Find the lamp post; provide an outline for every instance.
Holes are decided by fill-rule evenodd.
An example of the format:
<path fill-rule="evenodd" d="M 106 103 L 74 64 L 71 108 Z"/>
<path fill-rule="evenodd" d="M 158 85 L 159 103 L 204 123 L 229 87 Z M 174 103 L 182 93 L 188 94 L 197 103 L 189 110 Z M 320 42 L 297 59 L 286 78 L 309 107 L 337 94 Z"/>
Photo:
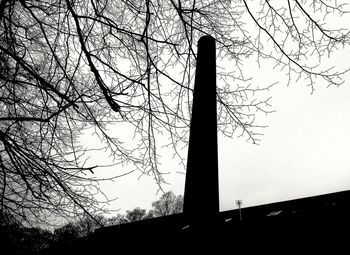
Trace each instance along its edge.
<path fill-rule="evenodd" d="M 241 210 L 242 200 L 236 200 L 236 203 L 239 209 L 239 220 L 242 221 L 242 215 Z"/>

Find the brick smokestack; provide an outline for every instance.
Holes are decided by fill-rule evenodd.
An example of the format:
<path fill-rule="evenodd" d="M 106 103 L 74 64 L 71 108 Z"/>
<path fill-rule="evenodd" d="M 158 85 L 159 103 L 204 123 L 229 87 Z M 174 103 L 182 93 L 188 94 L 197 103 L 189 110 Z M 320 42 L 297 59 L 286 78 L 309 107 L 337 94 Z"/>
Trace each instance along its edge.
<path fill-rule="evenodd" d="M 216 58 L 215 39 L 210 36 L 204 36 L 199 39 L 198 44 L 196 71 L 194 90 L 188 154 L 184 200 L 184 213 L 191 222 L 195 221 L 208 220 L 208 217 L 212 219 L 216 217 L 219 211 L 218 155 L 217 150 L 217 121 L 216 98 Z"/>

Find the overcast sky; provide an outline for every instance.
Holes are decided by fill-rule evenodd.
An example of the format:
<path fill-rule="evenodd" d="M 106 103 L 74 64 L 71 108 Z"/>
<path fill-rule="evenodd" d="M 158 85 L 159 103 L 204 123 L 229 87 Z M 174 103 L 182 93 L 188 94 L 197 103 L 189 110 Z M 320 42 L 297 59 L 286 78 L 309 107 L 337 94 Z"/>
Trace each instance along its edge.
<path fill-rule="evenodd" d="M 273 98 L 272 102 L 276 112 L 267 117 L 269 126 L 264 131 L 264 136 L 259 146 L 254 146 L 246 143 L 241 139 L 221 139 L 219 143 L 221 192 L 221 209 L 225 210 L 233 208 L 235 199 L 242 199 L 245 206 L 260 204 L 350 189 L 350 157 L 349 153 L 350 135 L 350 79 L 340 88 L 318 88 L 314 95 L 310 95 L 307 88 L 296 85 L 286 88 L 282 86 L 275 87 L 272 91 Z"/>
<path fill-rule="evenodd" d="M 350 75 L 345 75 L 345 83 L 340 87 L 327 87 L 321 83 L 317 85 L 315 92 L 311 95 L 311 89 L 296 83 L 292 83 L 287 88 L 285 76 L 280 76 L 278 71 L 273 71 L 270 66 L 264 66 L 254 72 L 252 84 L 257 83 L 268 85 L 276 81 L 281 81 L 271 89 L 269 93 L 272 97 L 271 103 L 275 112 L 266 116 L 260 116 L 258 121 L 269 126 L 261 130 L 264 135 L 259 145 L 253 145 L 244 138 L 234 137 L 230 139 L 219 136 L 219 167 L 220 189 L 220 207 L 222 211 L 236 208 L 235 200 L 239 199 L 243 200 L 243 207 L 263 204 L 350 189 L 350 157 L 349 153 L 350 135 Z M 120 213 L 138 206 L 143 208 L 150 209 L 152 201 L 156 200 L 161 194 L 157 193 L 157 187 L 152 178 L 145 176 L 138 178 L 140 174 L 135 172 L 112 183 L 108 182 L 103 187 L 107 195 L 119 198 L 111 204 L 111 209 L 120 209 Z M 165 177 L 169 184 L 163 186 L 165 191 L 172 190 L 177 194 L 183 194 L 184 190 L 185 175 L 182 168 L 170 159 L 164 158 L 162 168 L 172 172 Z M 350 50 L 343 50 L 335 54 L 335 62 L 340 69 L 345 68 L 350 57 Z M 120 173 L 129 171 L 118 167 Z"/>

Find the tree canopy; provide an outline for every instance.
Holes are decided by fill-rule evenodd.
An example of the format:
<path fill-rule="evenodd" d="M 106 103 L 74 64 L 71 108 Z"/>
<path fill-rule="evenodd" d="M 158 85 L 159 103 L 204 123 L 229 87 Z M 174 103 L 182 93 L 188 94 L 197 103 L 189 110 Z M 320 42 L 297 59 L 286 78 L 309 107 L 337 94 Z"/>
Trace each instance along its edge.
<path fill-rule="evenodd" d="M 271 60 L 276 67 L 288 76 L 288 81 L 300 81 L 314 89 L 317 81 L 323 80 L 329 85 L 339 85 L 344 82 L 342 76 L 346 70 L 338 70 L 324 63 L 323 59 L 339 48 L 349 44 L 349 28 L 339 26 L 337 19 L 349 13 L 345 2 L 316 0 L 312 1 L 290 0 L 286 1 L 178 0 L 161 1 L 151 0 L 91 1 L 73 0 L 0 0 L 0 202 L 2 215 L 10 215 L 19 221 L 46 222 L 56 215 L 69 217 L 76 214 L 91 214 L 102 209 L 94 194 L 101 193 L 96 177 L 91 177 L 97 165 L 86 165 L 86 155 L 89 151 L 100 150 L 110 153 L 116 164 L 129 164 L 141 172 L 152 176 L 159 185 L 164 181 L 158 162 L 159 137 L 168 141 L 168 146 L 179 161 L 183 160 L 179 151 L 187 142 L 190 116 L 197 40 L 203 35 L 211 35 L 216 39 L 218 60 L 230 63 L 227 68 L 219 69 L 217 76 L 218 129 L 223 135 L 232 136 L 234 132 L 240 133 L 256 144 L 259 139 L 259 123 L 255 123 L 255 112 L 270 112 L 269 96 L 261 98 L 257 94 L 269 90 L 269 85 L 263 86 L 250 85 L 249 76 L 244 71 L 244 60 L 252 56 L 259 63 Z M 131 145 L 123 143 L 123 134 L 114 134 L 109 129 L 126 122 L 133 130 L 136 143 Z M 87 148 L 79 139 L 82 132 L 89 129 L 102 141 L 102 148 Z"/>

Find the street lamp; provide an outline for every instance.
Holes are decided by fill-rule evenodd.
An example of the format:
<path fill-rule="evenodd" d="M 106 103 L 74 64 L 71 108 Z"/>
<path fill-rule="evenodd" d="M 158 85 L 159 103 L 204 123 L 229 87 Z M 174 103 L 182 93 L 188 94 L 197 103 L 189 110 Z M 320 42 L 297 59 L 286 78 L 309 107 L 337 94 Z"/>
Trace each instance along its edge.
<path fill-rule="evenodd" d="M 242 200 L 236 200 L 236 203 L 239 209 L 239 220 L 242 221 L 242 215 L 241 210 Z"/>

